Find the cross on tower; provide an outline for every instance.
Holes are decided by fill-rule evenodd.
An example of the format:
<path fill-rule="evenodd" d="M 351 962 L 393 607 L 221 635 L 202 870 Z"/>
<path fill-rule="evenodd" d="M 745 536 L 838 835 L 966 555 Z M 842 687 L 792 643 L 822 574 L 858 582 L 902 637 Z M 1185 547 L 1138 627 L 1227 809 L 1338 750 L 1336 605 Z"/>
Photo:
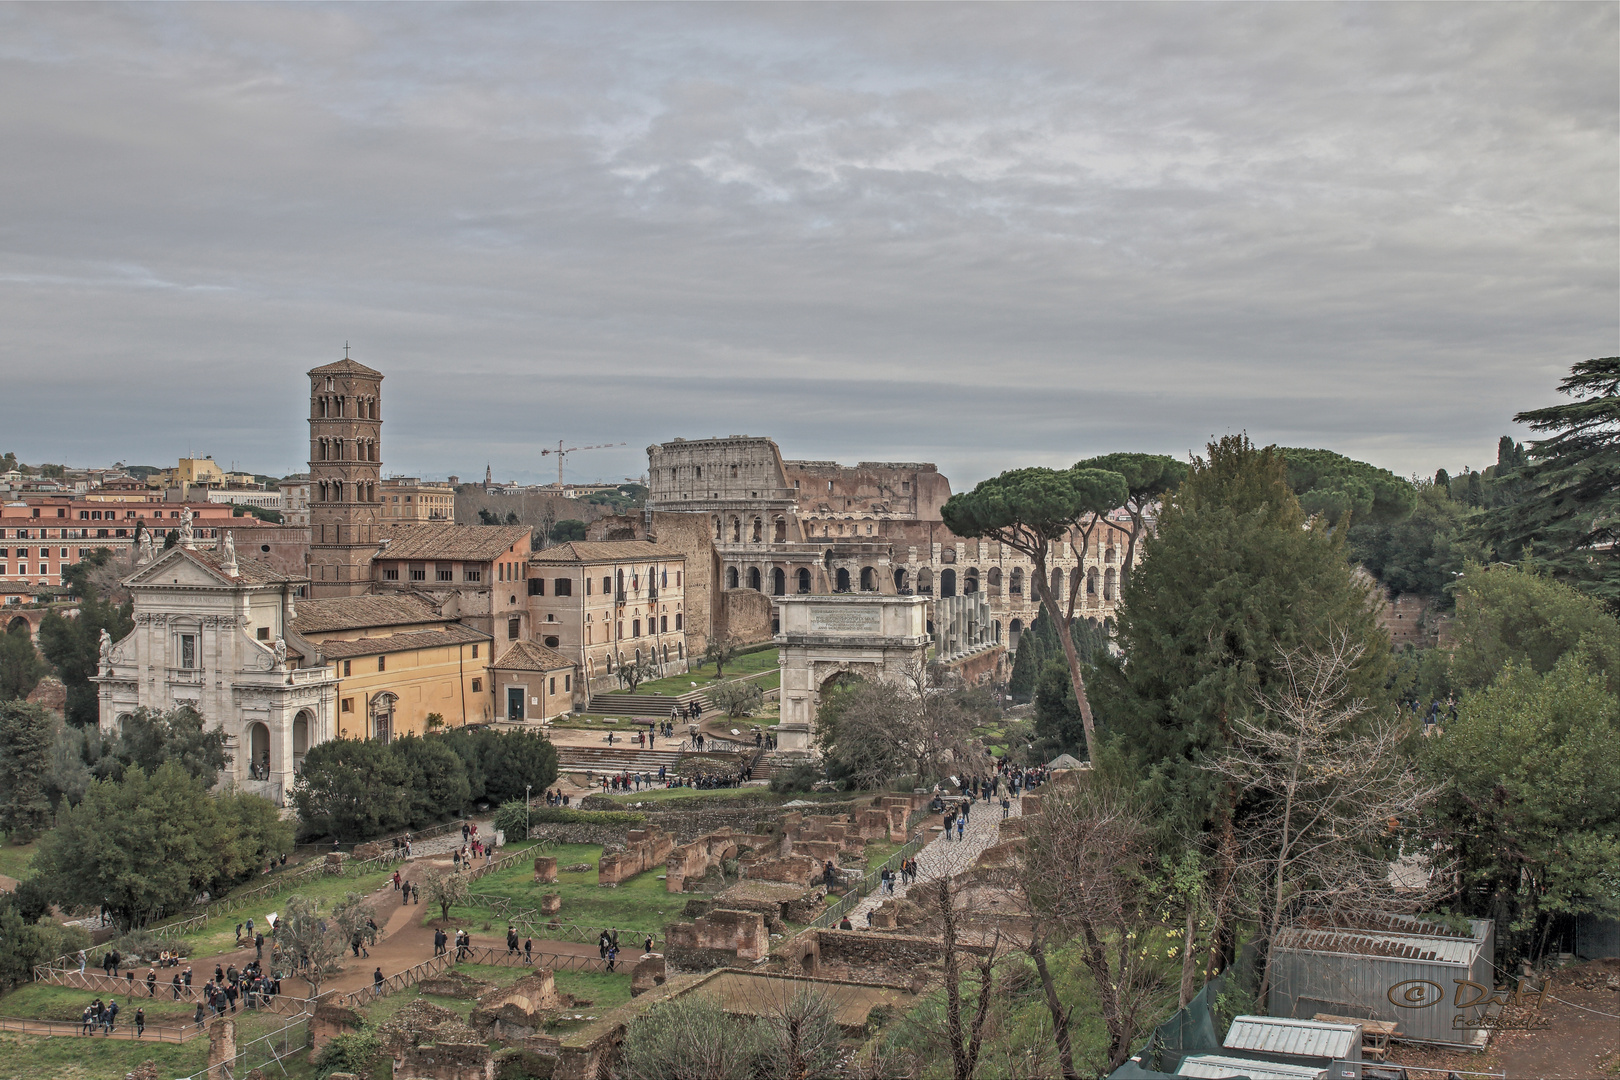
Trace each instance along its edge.
<path fill-rule="evenodd" d="M 345 350 L 345 359 L 349 359 L 349 344 L 346 340 L 344 348 Z"/>

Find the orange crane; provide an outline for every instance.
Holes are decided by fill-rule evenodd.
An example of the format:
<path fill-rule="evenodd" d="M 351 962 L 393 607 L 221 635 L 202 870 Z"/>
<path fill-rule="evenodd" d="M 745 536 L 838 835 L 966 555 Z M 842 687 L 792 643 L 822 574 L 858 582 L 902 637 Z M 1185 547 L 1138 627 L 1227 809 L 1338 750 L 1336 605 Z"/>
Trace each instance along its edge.
<path fill-rule="evenodd" d="M 558 456 L 558 477 L 557 486 L 560 490 L 563 486 L 563 467 L 566 454 L 573 452 L 593 449 L 619 447 L 626 446 L 625 442 L 614 444 L 598 444 L 586 446 L 564 447 L 563 440 L 559 440 L 557 449 L 546 448 L 541 451 L 542 456 L 553 454 Z"/>

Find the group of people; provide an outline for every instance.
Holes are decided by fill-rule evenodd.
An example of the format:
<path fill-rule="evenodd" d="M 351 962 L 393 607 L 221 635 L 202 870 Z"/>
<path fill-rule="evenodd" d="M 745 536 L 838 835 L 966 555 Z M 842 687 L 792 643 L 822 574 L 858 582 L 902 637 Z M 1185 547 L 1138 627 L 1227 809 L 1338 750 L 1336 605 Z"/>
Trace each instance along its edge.
<path fill-rule="evenodd" d="M 676 723 L 683 721 L 698 721 L 702 719 L 703 709 L 701 699 L 696 699 L 686 706 L 673 706 L 668 721 L 661 729 L 662 733 L 667 736 L 673 736 Z"/>
<path fill-rule="evenodd" d="M 908 858 L 902 861 L 898 870 L 892 870 L 885 868 L 880 875 L 884 892 L 893 896 L 896 880 L 907 887 L 916 882 L 918 874 L 918 866 L 915 858 Z"/>
<path fill-rule="evenodd" d="M 408 880 L 403 878 L 401 873 L 397 868 L 392 877 L 392 882 L 395 889 L 402 892 L 401 904 L 420 904 L 420 887 Z"/>
<path fill-rule="evenodd" d="M 508 925 L 506 933 L 506 939 L 508 954 L 513 955 L 521 952 L 524 964 L 533 964 L 532 955 L 533 945 L 532 938 L 526 938 L 523 942 L 520 950 L 518 942 L 518 935 L 514 926 Z"/>
<path fill-rule="evenodd" d="M 459 963 L 467 958 L 472 947 L 470 935 L 465 929 L 457 929 L 454 938 L 455 959 Z M 442 928 L 436 930 L 434 936 L 434 956 L 440 956 L 446 953 L 450 938 Z"/>
<path fill-rule="evenodd" d="M 555 791 L 548 789 L 544 795 L 545 805 L 549 807 L 564 807 L 570 804 L 570 796 L 564 793 L 559 789 Z"/>
<path fill-rule="evenodd" d="M 81 1035 L 92 1035 L 99 1031 L 105 1036 L 111 1036 L 116 1028 L 117 1016 L 121 1008 L 115 998 L 104 1004 L 98 997 L 83 1009 L 81 1017 Z M 145 1018 L 144 1009 L 139 1007 L 135 1011 L 134 1022 L 137 1038 L 144 1037 Z"/>

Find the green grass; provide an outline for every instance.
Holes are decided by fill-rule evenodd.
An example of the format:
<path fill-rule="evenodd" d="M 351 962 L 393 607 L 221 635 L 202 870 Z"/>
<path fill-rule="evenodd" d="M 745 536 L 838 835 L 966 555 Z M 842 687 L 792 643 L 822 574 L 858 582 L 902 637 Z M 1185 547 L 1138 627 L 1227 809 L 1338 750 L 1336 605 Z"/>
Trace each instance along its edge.
<path fill-rule="evenodd" d="M 704 688 L 717 680 L 714 665 L 698 662 L 687 673 L 638 684 L 636 695 L 647 694 L 651 695 L 664 694 L 675 696 Z M 738 656 L 724 666 L 724 678 L 728 680 L 774 670 L 778 673 L 772 678 L 756 680 L 762 688 L 768 689 L 779 685 L 778 648 L 771 648 Z M 629 690 L 617 690 L 610 692 L 628 694 Z"/>
<path fill-rule="evenodd" d="M 47 1037 L 0 1032 L 0 1080 L 107 1080 L 125 1075 L 146 1060 L 154 1060 L 162 1077 L 189 1076 L 207 1066 L 208 1039 L 200 1036 L 182 1044 L 149 1042 L 145 1043 L 74 1037 Z M 293 1076 L 311 1075 L 290 1070 Z"/>
<path fill-rule="evenodd" d="M 7 840 L 0 840 L 0 874 L 22 881 L 30 875 L 30 863 L 38 845 L 37 841 L 24 845 L 13 845 Z"/>
<path fill-rule="evenodd" d="M 609 973 L 566 971 L 556 972 L 554 977 L 558 991 L 572 995 L 576 1000 L 590 1001 L 589 1010 L 597 1015 L 626 1003 L 631 999 L 629 969 L 627 964 L 623 973 Z"/>
<path fill-rule="evenodd" d="M 656 802 L 697 798 L 712 798 L 716 797 L 758 799 L 762 802 L 785 802 L 790 796 L 773 793 L 767 788 L 704 789 L 681 787 L 677 788 L 658 788 L 636 792 L 619 793 L 608 797 L 623 804 L 632 805 L 638 802 L 651 801 Z"/>
<path fill-rule="evenodd" d="M 207 957 L 235 947 L 235 926 L 252 916 L 257 928 L 267 913 L 284 911 L 288 898 L 294 896 L 311 897 L 320 901 L 323 908 L 329 907 L 331 902 L 351 891 L 365 895 L 377 890 L 393 873 L 391 869 L 353 877 L 319 875 L 303 878 L 284 889 L 255 900 L 249 907 L 210 919 L 199 928 L 174 940 L 189 946 L 191 956 Z M 243 889 L 258 887 L 263 882 L 249 882 Z"/>
<path fill-rule="evenodd" d="M 599 886 L 597 867 L 603 849 L 598 845 L 559 845 L 549 852 L 557 857 L 559 868 L 588 862 L 592 869 L 582 872 L 559 872 L 557 884 L 534 884 L 532 864 L 522 864 L 486 877 L 473 884 L 475 892 L 509 897 L 518 909 L 538 908 L 543 894 L 557 892 L 563 899 L 558 919 L 586 927 L 617 928 L 621 931 L 661 934 L 665 923 L 678 919 L 688 896 L 667 893 L 664 881 L 656 880 L 663 868 L 654 868 L 611 887 Z M 452 922 L 480 927 L 487 921 L 496 929 L 505 927 L 500 915 L 475 901 L 472 905 L 452 907 Z M 436 918 L 438 909 L 423 904 L 423 922 Z"/>

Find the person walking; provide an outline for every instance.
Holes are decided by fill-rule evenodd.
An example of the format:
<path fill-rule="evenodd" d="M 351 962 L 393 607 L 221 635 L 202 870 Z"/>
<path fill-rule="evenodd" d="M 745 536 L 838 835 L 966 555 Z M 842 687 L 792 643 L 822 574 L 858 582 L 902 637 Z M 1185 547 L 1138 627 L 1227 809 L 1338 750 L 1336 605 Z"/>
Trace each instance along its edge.
<path fill-rule="evenodd" d="M 434 936 L 434 956 L 444 955 L 447 937 L 442 928 L 436 930 Z"/>
<path fill-rule="evenodd" d="M 203 1003 L 199 1001 L 196 1006 L 192 1021 L 194 1025 L 200 1027 L 205 1023 L 206 1017 L 205 1008 Z"/>
<path fill-rule="evenodd" d="M 957 820 L 957 839 L 959 843 L 963 842 L 965 832 L 966 820 L 965 816 Z"/>
<path fill-rule="evenodd" d="M 178 1001 L 181 996 L 182 985 L 180 973 L 176 972 L 172 979 L 172 1000 Z"/>
<path fill-rule="evenodd" d="M 87 955 L 84 949 L 78 950 L 79 972 L 82 976 L 85 970 L 87 962 Z"/>
<path fill-rule="evenodd" d="M 193 978 L 193 971 L 192 967 L 188 965 L 183 975 L 183 985 L 188 989 L 192 986 Z"/>
<path fill-rule="evenodd" d="M 385 980 L 379 965 L 374 971 L 373 980 L 374 992 L 380 995 L 383 984 Z"/>
<path fill-rule="evenodd" d="M 254 943 L 256 952 L 256 960 L 262 961 L 263 948 L 264 944 L 264 937 L 261 931 L 255 935 Z"/>
<path fill-rule="evenodd" d="M 93 1028 L 93 1019 L 92 1006 L 86 1005 L 81 1016 L 81 1035 L 90 1035 Z"/>
<path fill-rule="evenodd" d="M 116 1000 L 112 1000 L 103 1012 L 103 1021 L 106 1035 L 109 1036 L 116 1030 L 116 1017 L 120 1007 Z"/>
<path fill-rule="evenodd" d="M 1010 807 L 1011 805 L 1009 797 L 1003 796 L 1001 800 L 1001 805 L 1003 813 L 1003 819 L 1006 820 L 1010 815 Z"/>
<path fill-rule="evenodd" d="M 148 991 L 148 998 L 155 997 L 155 987 L 157 978 L 155 968 L 149 967 L 145 981 Z"/>
<path fill-rule="evenodd" d="M 512 955 L 518 952 L 518 936 L 514 927 L 509 925 L 506 934 L 506 940 L 508 955 Z"/>
<path fill-rule="evenodd" d="M 526 938 L 523 946 L 524 962 L 527 964 L 532 964 L 532 948 L 533 946 L 532 939 Z"/>
<path fill-rule="evenodd" d="M 144 1009 L 138 1007 L 135 1014 L 134 1021 L 136 1030 L 137 1038 L 143 1038 L 145 1022 Z"/>

